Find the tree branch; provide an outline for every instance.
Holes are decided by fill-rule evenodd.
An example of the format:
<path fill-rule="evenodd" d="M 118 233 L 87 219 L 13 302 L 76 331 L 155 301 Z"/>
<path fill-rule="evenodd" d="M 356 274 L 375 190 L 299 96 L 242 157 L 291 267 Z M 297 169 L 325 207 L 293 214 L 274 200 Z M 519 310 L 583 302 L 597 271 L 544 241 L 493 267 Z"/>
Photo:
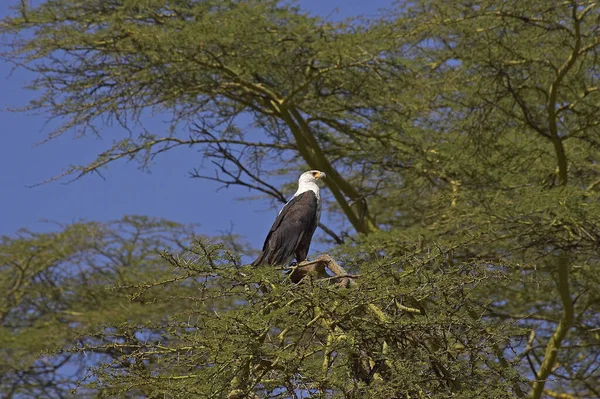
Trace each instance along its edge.
<path fill-rule="evenodd" d="M 558 289 L 563 308 L 563 314 L 561 320 L 552 336 L 551 336 L 546 348 L 544 358 L 540 367 L 536 374 L 536 379 L 529 397 L 533 399 L 540 399 L 544 390 L 545 384 L 554 367 L 561 343 L 566 336 L 573 322 L 574 308 L 570 294 L 569 283 L 569 273 L 570 267 L 569 260 L 566 254 L 558 254 Z"/>
<path fill-rule="evenodd" d="M 220 177 L 218 171 L 215 177 L 201 174 L 196 168 L 190 174 L 191 177 L 204 179 L 219 182 L 226 186 L 233 185 L 237 185 L 261 192 L 284 204 L 288 201 L 284 194 L 274 186 L 268 183 L 257 174 L 251 171 L 248 167 L 244 165 L 240 158 L 235 156 L 228 147 L 224 146 L 221 141 L 213 137 L 213 144 L 222 162 L 213 161 L 213 164 L 228 178 Z M 343 238 L 320 221 L 319 227 L 338 244 L 344 244 Z M 235 172 L 227 169 L 226 163 L 232 164 L 238 169 Z"/>

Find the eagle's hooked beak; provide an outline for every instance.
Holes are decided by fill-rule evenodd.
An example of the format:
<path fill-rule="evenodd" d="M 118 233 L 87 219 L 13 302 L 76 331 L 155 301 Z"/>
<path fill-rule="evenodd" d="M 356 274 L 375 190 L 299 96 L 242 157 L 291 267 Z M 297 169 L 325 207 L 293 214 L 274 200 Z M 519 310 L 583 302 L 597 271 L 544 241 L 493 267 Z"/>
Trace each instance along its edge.
<path fill-rule="evenodd" d="M 315 179 L 324 178 L 326 178 L 326 174 L 323 172 L 318 172 L 315 177 Z"/>

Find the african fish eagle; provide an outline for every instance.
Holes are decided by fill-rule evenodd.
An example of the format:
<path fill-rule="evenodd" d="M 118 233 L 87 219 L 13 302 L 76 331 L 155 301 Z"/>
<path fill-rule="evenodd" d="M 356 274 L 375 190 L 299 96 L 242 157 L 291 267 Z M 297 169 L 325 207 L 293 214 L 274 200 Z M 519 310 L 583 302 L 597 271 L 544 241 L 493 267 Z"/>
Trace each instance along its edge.
<path fill-rule="evenodd" d="M 307 257 L 312 237 L 320 220 L 321 202 L 317 179 L 326 177 L 326 173 L 316 170 L 310 170 L 301 175 L 298 182 L 298 188 L 295 194 L 284 206 L 280 211 L 271 228 L 265 240 L 261 254 L 253 263 L 253 265 L 287 265 L 294 257 L 298 263 L 304 261 Z"/>

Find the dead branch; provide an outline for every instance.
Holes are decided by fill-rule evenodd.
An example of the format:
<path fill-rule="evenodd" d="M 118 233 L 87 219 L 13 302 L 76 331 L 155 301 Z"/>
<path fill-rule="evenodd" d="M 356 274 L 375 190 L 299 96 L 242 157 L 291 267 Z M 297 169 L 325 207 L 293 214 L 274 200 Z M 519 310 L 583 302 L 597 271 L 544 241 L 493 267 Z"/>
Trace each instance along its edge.
<path fill-rule="evenodd" d="M 329 281 L 336 280 L 340 280 L 336 283 L 341 287 L 349 287 L 358 276 L 347 273 L 331 256 L 325 254 L 312 261 L 304 261 L 295 267 L 294 267 L 290 276 L 290 280 L 294 283 L 298 283 L 305 277 L 308 275 L 318 279 L 325 279 Z M 330 276 L 325 269 L 327 269 L 333 273 L 334 277 Z"/>
<path fill-rule="evenodd" d="M 210 156 L 221 161 L 211 161 L 218 168 L 215 172 L 215 176 L 209 176 L 200 173 L 198 169 L 194 169 L 189 175 L 193 178 L 198 178 L 218 182 L 223 184 L 226 189 L 231 185 L 236 185 L 248 188 L 265 194 L 283 204 L 287 203 L 287 198 L 281 191 L 261 178 L 259 174 L 251 170 L 242 162 L 243 151 L 239 155 L 234 154 L 232 150 L 227 143 L 224 144 L 218 140 L 209 132 L 203 132 L 211 141 L 211 151 Z M 320 222 L 319 227 L 338 244 L 344 244 L 344 239 L 327 226 Z M 237 169 L 231 169 L 232 166 Z"/>

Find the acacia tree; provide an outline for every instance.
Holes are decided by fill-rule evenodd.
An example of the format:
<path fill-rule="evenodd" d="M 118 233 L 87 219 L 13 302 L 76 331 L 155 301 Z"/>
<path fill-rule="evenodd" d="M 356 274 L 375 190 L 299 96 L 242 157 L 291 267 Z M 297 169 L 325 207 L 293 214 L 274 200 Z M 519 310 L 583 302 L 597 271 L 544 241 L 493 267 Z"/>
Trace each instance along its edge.
<path fill-rule="evenodd" d="M 598 358 L 596 330 L 596 296 L 587 294 L 597 288 L 598 219 L 597 162 L 599 130 L 597 56 L 600 49 L 598 41 L 598 11 L 595 2 L 573 2 L 559 4 L 537 2 L 515 5 L 508 3 L 486 2 L 450 7 L 433 2 L 414 9 L 421 17 L 412 32 L 432 44 L 416 46 L 414 51 L 422 57 L 437 60 L 429 80 L 440 85 L 436 106 L 426 119 L 428 124 L 462 146 L 462 151 L 439 150 L 439 154 L 452 154 L 452 160 L 438 158 L 437 151 L 428 159 L 445 165 L 445 176 L 451 187 L 451 211 L 463 216 L 451 218 L 452 230 L 478 219 L 480 226 L 493 229 L 498 239 L 493 246 L 474 250 L 476 254 L 531 263 L 537 274 L 553 280 L 552 284 L 532 298 L 525 294 L 524 303 L 517 299 L 495 307 L 492 312 L 502 317 L 519 319 L 531 311 L 539 321 L 528 325 L 536 335 L 526 352 L 534 385 L 529 396 L 540 397 L 547 385 L 564 391 L 568 387 L 581 396 L 597 396 L 597 375 L 594 366 Z M 581 358 L 577 366 L 561 360 Z M 530 306 L 542 299 L 545 305 Z M 579 347 L 591 348 L 580 352 Z"/>
<path fill-rule="evenodd" d="M 72 167 L 67 173 L 79 177 L 125 157 L 147 165 L 155 155 L 180 145 L 198 146 L 218 165 L 216 178 L 195 170 L 192 175 L 250 187 L 283 201 L 281 190 L 266 179 L 305 164 L 325 171 L 334 200 L 327 212 L 337 214 L 358 232 L 332 252 L 348 271 L 358 273 L 345 288 L 311 280 L 294 287 L 276 270 L 243 268 L 220 250 L 203 244 L 182 256 L 164 255 L 176 270 L 187 270 L 202 285 L 186 315 L 177 313 L 155 328 L 159 331 L 119 359 L 141 365 L 126 372 L 108 367 L 97 369 L 94 385 L 108 395 L 245 396 L 450 397 L 598 397 L 598 242 L 600 236 L 598 200 L 598 9 L 594 2 L 483 1 L 454 4 L 440 1 L 401 3 L 379 18 L 334 23 L 308 15 L 295 6 L 274 1 L 126 0 L 104 1 L 58 0 L 30 7 L 21 4 L 1 29 L 13 35 L 5 56 L 39 75 L 31 85 L 43 94 L 29 106 L 66 121 L 50 138 L 73 129 L 80 134 L 101 134 L 106 120 L 120 123 L 127 135 L 88 164 Z M 146 111 L 171 112 L 174 121 L 166 134 L 143 128 Z M 162 301 L 152 290 L 175 283 L 158 279 L 156 285 L 136 287 L 148 304 Z M 329 235 L 342 244 L 346 235 L 327 229 Z M 135 332 L 135 322 L 122 328 Z M 107 348 L 98 342 L 93 350 Z"/>
<path fill-rule="evenodd" d="M 168 134 L 142 129 L 139 134 L 116 140 L 114 145 L 87 165 L 71 167 L 66 173 L 80 176 L 97 170 L 107 163 L 122 158 L 135 158 L 146 164 L 155 154 L 177 146 L 203 145 L 209 155 L 225 162 L 232 161 L 229 146 L 241 146 L 246 153 L 243 160 L 280 160 L 283 152 L 290 152 L 312 168 L 323 170 L 329 177 L 329 188 L 346 217 L 359 233 L 375 230 L 361 189 L 340 174 L 327 153 L 328 142 L 336 140 L 332 133 L 340 130 L 343 141 L 353 137 L 350 118 L 340 118 L 337 108 L 341 106 L 360 119 L 360 108 L 368 108 L 363 91 L 377 89 L 367 83 L 383 82 L 370 72 L 377 69 L 376 58 L 385 37 L 377 30 L 325 23 L 290 6 L 279 6 L 278 2 L 166 1 L 48 2 L 34 8 L 21 5 L 17 16 L 4 23 L 5 32 L 33 29 L 35 40 L 24 39 L 13 42 L 9 58 L 24 64 L 40 76 L 30 86 L 44 91 L 44 101 L 34 101 L 28 109 L 47 111 L 53 117 L 67 120 L 49 136 L 54 137 L 74 128 L 81 134 L 98 133 L 98 122 L 115 121 L 128 130 L 139 121 L 146 110 L 171 112 L 174 123 Z M 254 125 L 261 127 L 266 142 L 251 142 L 238 125 L 239 116 L 251 117 Z M 245 163 L 235 163 L 235 176 L 246 175 L 260 183 L 256 165 L 252 174 Z M 180 125 L 187 125 L 186 129 L 174 129 Z"/>
<path fill-rule="evenodd" d="M 139 217 L 131 217 L 105 225 L 94 223 L 72 225 L 57 233 L 36 234 L 24 231 L 14 238 L 4 238 L 0 246 L 3 283 L 1 341 L 4 355 L 0 374 L 3 397 L 68 397 L 74 388 L 77 396 L 126 397 L 186 397 L 301 396 L 307 393 L 329 396 L 340 392 L 352 397 L 391 395 L 403 392 L 418 396 L 419 389 L 440 394 L 472 390 L 475 397 L 492 386 L 507 397 L 506 380 L 513 385 L 520 381 L 518 374 L 497 379 L 494 362 L 488 360 L 502 334 L 489 331 L 486 320 L 459 321 L 457 313 L 444 306 L 425 311 L 422 301 L 439 299 L 439 292 L 450 296 L 448 305 L 456 306 L 470 296 L 464 285 L 493 280 L 505 286 L 507 280 L 477 261 L 455 267 L 447 264 L 447 252 L 402 258 L 404 272 L 390 266 L 377 273 L 382 264 L 376 262 L 366 269 L 359 285 L 352 283 L 343 288 L 330 279 L 295 286 L 276 269 L 241 266 L 239 259 L 220 246 L 199 240 L 188 249 L 191 232 L 176 224 Z M 156 248 L 171 247 L 171 252 L 157 253 Z M 480 356 L 475 362 L 464 355 L 469 353 Z M 416 363 L 421 365 L 418 373 L 411 372 Z M 438 267 L 446 268 L 444 276 L 436 271 Z M 373 288 L 387 285 L 391 288 L 384 291 Z M 414 298 L 415 307 L 409 306 L 408 297 Z"/>
<path fill-rule="evenodd" d="M 187 287 L 171 287 L 171 292 L 162 292 L 160 303 L 148 304 L 132 296 L 131 286 L 158 279 L 183 280 L 186 276 L 172 273 L 166 261 L 156 255 L 158 250 L 187 246 L 193 237 L 191 229 L 171 222 L 139 216 L 131 216 L 108 224 L 84 223 L 58 227 L 55 233 L 35 233 L 24 230 L 11 237 L 2 237 L 0 241 L 0 345 L 2 352 L 0 367 L 0 393 L 4 398 L 41 397 L 70 397 L 69 393 L 86 374 L 86 370 L 93 365 L 109 362 L 130 352 L 147 326 L 165 319 L 167 315 L 185 308 L 185 301 L 168 299 L 170 294 L 192 290 L 194 286 L 192 282 L 186 282 Z M 98 351 L 85 350 L 86 345 L 112 344 Z M 137 329 L 125 331 L 120 324 L 126 322 L 138 325 Z M 121 368 L 130 367 L 126 361 L 116 365 Z M 72 352 L 73 348 L 85 349 Z"/>

